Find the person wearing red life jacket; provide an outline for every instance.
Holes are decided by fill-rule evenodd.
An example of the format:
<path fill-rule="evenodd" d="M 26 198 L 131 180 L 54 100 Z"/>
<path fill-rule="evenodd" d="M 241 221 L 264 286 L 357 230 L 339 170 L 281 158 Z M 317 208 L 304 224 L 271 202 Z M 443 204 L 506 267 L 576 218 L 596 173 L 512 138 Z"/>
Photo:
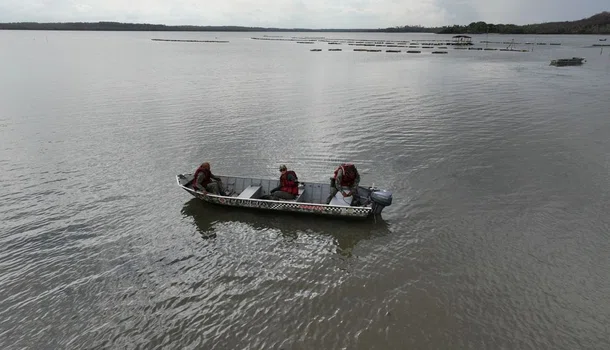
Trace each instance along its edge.
<path fill-rule="evenodd" d="M 353 196 L 352 201 L 352 205 L 360 205 L 360 197 L 358 192 L 358 188 L 360 180 L 360 176 L 358 171 L 354 164 L 348 163 L 343 163 L 335 170 L 334 175 L 331 179 L 331 183 L 330 194 L 325 203 L 329 204 L 338 192 L 342 193 L 343 197 Z"/>
<path fill-rule="evenodd" d="M 290 200 L 295 199 L 298 194 L 298 178 L 295 172 L 287 169 L 286 165 L 281 165 L 279 169 L 281 173 L 279 186 L 271 190 L 269 196 L 265 196 L 265 199 L 277 200 L 280 199 Z"/>
<path fill-rule="evenodd" d="M 211 171 L 209 162 L 203 162 L 196 170 L 194 175 L 193 186 L 192 184 L 193 189 L 201 191 L 206 191 L 214 194 L 221 195 L 225 196 L 226 194 L 223 189 L 222 182 L 220 178 L 212 174 Z"/>

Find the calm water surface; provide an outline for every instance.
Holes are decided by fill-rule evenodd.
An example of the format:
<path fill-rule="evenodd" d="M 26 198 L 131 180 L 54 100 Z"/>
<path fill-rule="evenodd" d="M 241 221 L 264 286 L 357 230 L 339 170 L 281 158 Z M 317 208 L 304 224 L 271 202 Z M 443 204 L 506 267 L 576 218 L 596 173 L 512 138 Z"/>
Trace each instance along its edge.
<path fill-rule="evenodd" d="M 610 49 L 591 48 L 596 36 L 480 36 L 473 40 L 559 42 L 561 46 L 536 45 L 531 53 L 450 50 L 448 55 L 375 53 L 325 50 L 331 45 L 251 40 L 265 33 L 124 33 L 1 31 L 0 38 L 0 344 L 3 349 L 40 348 L 371 349 L 499 349 L 606 349 L 610 347 L 610 218 Z M 202 204 L 175 186 L 175 174 L 193 171 L 200 162 L 210 160 L 214 173 L 277 178 L 279 163 L 287 163 L 304 181 L 326 181 L 338 162 L 354 161 L 362 173 L 362 182 L 394 190 L 394 203 L 378 221 L 352 222 L 226 209 Z M 301 34 L 291 35 L 400 40 L 438 38 L 428 34 Z M 583 67 L 549 67 L 551 58 L 586 56 Z M 217 39 L 230 40 L 227 44 L 153 42 L 151 38 Z"/>

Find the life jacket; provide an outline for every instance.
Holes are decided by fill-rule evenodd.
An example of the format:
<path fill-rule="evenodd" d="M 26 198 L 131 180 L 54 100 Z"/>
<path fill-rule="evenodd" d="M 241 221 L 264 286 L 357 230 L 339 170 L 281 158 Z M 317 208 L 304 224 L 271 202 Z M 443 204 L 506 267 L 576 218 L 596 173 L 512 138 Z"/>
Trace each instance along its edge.
<path fill-rule="evenodd" d="M 298 178 L 295 172 L 291 170 L 288 170 L 287 172 L 281 175 L 280 180 L 280 191 L 290 193 L 294 195 L 298 195 L 298 181 L 297 183 Z M 287 179 L 288 175 L 292 175 L 294 177 L 295 181 L 290 181 Z"/>
<path fill-rule="evenodd" d="M 342 178 L 340 185 L 346 187 L 351 187 L 354 183 L 356 179 L 357 175 L 357 170 L 353 164 L 349 163 L 345 163 L 341 165 L 335 170 L 334 174 L 334 178 L 336 181 L 337 175 L 339 170 L 342 169 L 343 173 Z"/>
<path fill-rule="evenodd" d="M 205 177 L 202 183 L 203 188 L 204 187 L 211 182 L 211 172 L 207 169 L 202 166 L 199 166 L 196 170 L 194 176 L 193 183 L 192 181 L 192 186 L 194 189 L 198 189 L 196 187 L 197 183 L 197 179 L 200 174 L 203 173 Z"/>

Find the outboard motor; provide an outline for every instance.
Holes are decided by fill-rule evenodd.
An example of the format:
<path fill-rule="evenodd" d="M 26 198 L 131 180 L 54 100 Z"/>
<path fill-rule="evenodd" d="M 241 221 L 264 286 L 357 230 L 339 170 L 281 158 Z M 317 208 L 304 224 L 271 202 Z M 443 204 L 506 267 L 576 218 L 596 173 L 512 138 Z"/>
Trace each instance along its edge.
<path fill-rule="evenodd" d="M 385 207 L 391 205 L 392 201 L 392 192 L 385 190 L 373 190 L 370 194 L 370 198 L 372 202 L 372 210 L 373 214 L 380 214 Z"/>

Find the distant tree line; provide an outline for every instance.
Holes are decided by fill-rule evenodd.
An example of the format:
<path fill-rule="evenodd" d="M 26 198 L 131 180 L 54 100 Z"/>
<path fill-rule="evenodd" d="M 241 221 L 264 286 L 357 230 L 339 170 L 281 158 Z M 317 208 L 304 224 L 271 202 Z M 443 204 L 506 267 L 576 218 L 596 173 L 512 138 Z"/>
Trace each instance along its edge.
<path fill-rule="evenodd" d="M 495 24 L 483 22 L 474 22 L 464 26 L 460 25 L 437 27 L 409 26 L 409 25 L 375 29 L 330 29 L 280 28 L 249 27 L 241 26 L 200 26 L 184 25 L 172 26 L 157 24 L 123 23 L 117 22 L 76 22 L 54 23 L 21 22 L 15 23 L 0 23 L 0 29 L 11 30 L 75 30 L 98 31 L 223 31 L 246 32 L 381 32 L 392 33 L 421 32 L 445 34 L 475 34 L 488 33 L 511 34 L 610 34 L 610 12 L 603 12 L 585 19 L 568 22 L 552 22 L 526 25 L 502 24 Z"/>
<path fill-rule="evenodd" d="M 75 22 L 53 23 L 21 22 L 16 23 L 0 23 L 0 29 L 17 30 L 73 30 L 96 31 L 273 31 L 274 28 L 241 27 L 239 26 L 196 26 L 186 25 L 172 26 L 159 24 L 107 22 Z"/>
<path fill-rule="evenodd" d="M 439 27 L 430 27 L 416 26 L 412 26 L 404 25 L 406 26 L 401 26 L 391 27 L 383 29 L 378 30 L 376 31 L 382 32 L 386 32 L 390 33 L 395 32 L 403 33 L 410 32 L 419 33 L 417 32 L 431 33 L 435 33 L 440 32 L 438 31 L 442 29 Z"/>
<path fill-rule="evenodd" d="M 511 24 L 495 24 L 483 22 L 473 22 L 466 26 L 455 25 L 450 27 L 442 27 L 438 34 L 476 34 L 487 33 L 510 34 L 610 34 L 610 12 L 602 12 L 591 17 L 577 21 L 565 22 L 552 22 L 537 24 L 522 25 L 522 26 Z"/>
<path fill-rule="evenodd" d="M 172 26 L 168 25 L 156 24 L 123 23 L 117 22 L 75 22 L 53 23 L 23 22 L 15 23 L 0 23 L 0 29 L 11 30 L 45 30 L 98 31 L 211 31 L 228 32 L 232 31 L 237 32 L 399 32 L 403 31 L 420 32 L 433 32 L 437 29 L 426 28 L 418 26 L 410 26 L 382 29 L 318 29 L 296 28 L 277 28 L 234 26 L 204 26 L 182 25 Z"/>

